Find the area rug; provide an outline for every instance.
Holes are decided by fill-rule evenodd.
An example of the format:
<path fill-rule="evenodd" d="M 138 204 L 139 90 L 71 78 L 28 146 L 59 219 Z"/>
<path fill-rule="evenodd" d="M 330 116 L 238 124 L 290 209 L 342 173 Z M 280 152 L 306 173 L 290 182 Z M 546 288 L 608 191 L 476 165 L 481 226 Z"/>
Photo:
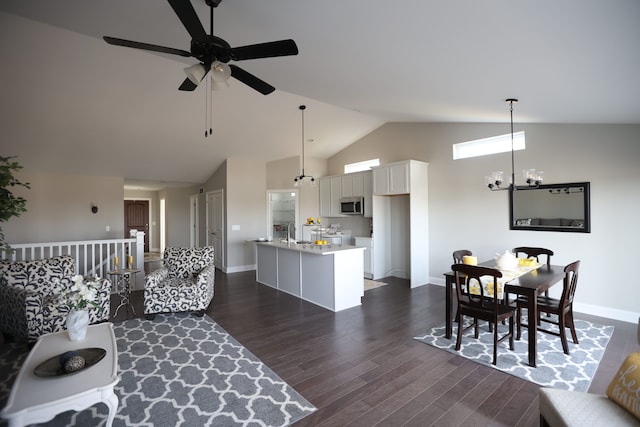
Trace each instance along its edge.
<path fill-rule="evenodd" d="M 364 280 L 364 290 L 366 291 L 368 290 L 378 288 L 387 285 L 387 283 L 365 279 Z"/>
<path fill-rule="evenodd" d="M 480 322 L 480 339 L 474 339 L 473 330 L 467 331 L 463 337 L 460 352 L 455 351 L 455 344 L 457 333 L 457 323 L 453 327 L 453 335 L 451 339 L 445 339 L 445 324 L 432 329 L 424 335 L 415 337 L 416 340 L 467 358 L 510 374 L 546 387 L 587 392 L 614 329 L 613 326 L 605 326 L 582 320 L 575 319 L 575 326 L 579 344 L 573 344 L 569 331 L 568 340 L 570 355 L 564 355 L 559 337 L 544 333 L 538 333 L 537 367 L 533 368 L 528 365 L 528 335 L 526 329 L 522 329 L 522 340 L 515 340 L 515 351 L 509 350 L 508 340 L 500 343 L 498 349 L 497 366 L 491 365 L 493 348 L 493 334 L 488 331 L 488 323 Z M 508 329 L 508 325 L 499 324 L 499 333 L 504 334 Z"/>
<path fill-rule="evenodd" d="M 118 363 L 121 380 L 115 388 L 119 403 L 114 426 L 251 426 L 289 426 L 317 409 L 207 316 L 201 318 L 190 314 L 157 315 L 154 321 L 134 319 L 113 325 L 119 353 Z M 107 410 L 105 404 L 98 404 L 81 412 L 64 412 L 43 426 L 105 425 Z M 4 407 L 13 378 L 4 377 L 10 370 L 15 378 L 20 363 L 5 349 L 17 345 L 4 345 L 0 355 L 0 407 Z M 26 357 L 23 347 L 22 358 Z"/>

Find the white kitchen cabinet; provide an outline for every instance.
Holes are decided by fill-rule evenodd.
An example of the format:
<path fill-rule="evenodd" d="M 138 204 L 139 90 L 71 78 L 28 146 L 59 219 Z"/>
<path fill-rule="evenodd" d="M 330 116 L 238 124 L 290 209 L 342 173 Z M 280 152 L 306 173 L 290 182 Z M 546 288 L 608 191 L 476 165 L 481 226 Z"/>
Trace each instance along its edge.
<path fill-rule="evenodd" d="M 341 176 L 328 176 L 319 178 L 320 210 L 320 217 L 337 217 L 342 216 L 340 213 L 340 199 L 342 196 L 342 181 Z"/>
<path fill-rule="evenodd" d="M 407 194 L 411 192 L 410 179 L 410 169 L 411 161 L 403 161 L 379 166 L 371 169 L 373 170 L 373 195 L 390 195 Z"/>
<path fill-rule="evenodd" d="M 362 247 L 366 248 L 364 252 L 364 277 L 369 279 L 373 279 L 373 259 L 374 255 L 373 253 L 374 249 L 373 244 L 373 239 L 366 237 L 355 237 L 355 246 Z"/>
<path fill-rule="evenodd" d="M 320 177 L 319 180 L 319 193 L 320 201 L 319 199 L 320 213 L 321 217 L 331 217 L 331 207 L 332 203 L 331 198 L 331 177 Z"/>
<path fill-rule="evenodd" d="M 325 217 L 338 217 L 345 216 L 340 213 L 340 199 L 344 197 L 364 197 L 364 217 L 372 217 L 372 202 L 371 197 L 373 193 L 372 186 L 372 171 L 362 171 L 343 175 L 327 176 L 319 178 L 320 210 L 320 216 Z"/>
<path fill-rule="evenodd" d="M 364 197 L 364 174 L 361 172 L 357 172 L 355 173 L 346 174 L 341 176 L 342 184 L 342 197 Z"/>

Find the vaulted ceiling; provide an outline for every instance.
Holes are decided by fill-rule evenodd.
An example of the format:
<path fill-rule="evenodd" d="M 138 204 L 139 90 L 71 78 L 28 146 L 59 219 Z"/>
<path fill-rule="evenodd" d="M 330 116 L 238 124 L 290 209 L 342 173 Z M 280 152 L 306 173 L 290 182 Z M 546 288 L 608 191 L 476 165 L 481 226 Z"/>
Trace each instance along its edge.
<path fill-rule="evenodd" d="M 640 48 L 640 2 L 633 0 L 514 1 L 510 0 L 404 0 L 398 3 L 379 0 L 318 1 L 280 0 L 223 0 L 215 10 L 214 33 L 234 46 L 293 38 L 301 52 L 296 56 L 241 61 L 236 63 L 278 89 L 267 97 L 231 78 L 230 87 L 212 93 L 210 114 L 204 85 L 193 92 L 177 91 L 185 77 L 183 69 L 196 60 L 109 45 L 101 39 L 105 35 L 188 50 L 190 37 L 168 3 L 162 0 L 29 0 L 3 0 L 0 4 L 0 91 L 0 156 L 16 155 L 25 168 L 41 171 L 124 177 L 129 184 L 156 182 L 165 185 L 203 183 L 226 158 L 245 157 L 274 160 L 300 154 L 302 138 L 299 105 L 305 104 L 306 155 L 325 159 L 389 121 L 468 122 L 508 122 L 508 106 L 502 101 L 509 97 L 520 98 L 514 113 L 516 121 L 548 123 L 640 123 Z M 205 28 L 209 32 L 209 9 L 203 0 L 191 0 Z M 214 135 L 203 136 L 210 125 Z"/>

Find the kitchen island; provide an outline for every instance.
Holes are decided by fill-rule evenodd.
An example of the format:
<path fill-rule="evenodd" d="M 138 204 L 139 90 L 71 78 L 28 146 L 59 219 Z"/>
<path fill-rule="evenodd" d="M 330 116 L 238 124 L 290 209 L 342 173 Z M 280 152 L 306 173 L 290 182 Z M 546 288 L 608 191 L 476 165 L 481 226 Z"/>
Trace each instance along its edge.
<path fill-rule="evenodd" d="M 338 311 L 361 305 L 361 299 L 364 294 L 364 248 L 348 245 L 322 245 L 295 243 L 267 242 L 257 242 L 257 262 L 256 281 L 333 311 Z"/>

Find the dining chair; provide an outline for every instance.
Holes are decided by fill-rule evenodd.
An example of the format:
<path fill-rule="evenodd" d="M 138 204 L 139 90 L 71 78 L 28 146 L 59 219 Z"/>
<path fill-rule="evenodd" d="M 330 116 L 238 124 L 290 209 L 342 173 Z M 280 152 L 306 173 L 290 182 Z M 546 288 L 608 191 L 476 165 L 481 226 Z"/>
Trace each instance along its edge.
<path fill-rule="evenodd" d="M 575 329 L 573 314 L 573 301 L 577 285 L 580 261 L 575 261 L 564 268 L 565 276 L 563 280 L 563 288 L 561 297 L 558 299 L 545 296 L 538 297 L 537 305 L 538 317 L 538 331 L 546 333 L 560 337 L 564 353 L 569 355 L 569 350 L 566 335 L 566 328 L 570 329 L 571 335 L 574 343 L 579 344 Z M 527 304 L 526 298 L 521 297 L 516 300 L 517 310 L 517 339 L 521 338 L 521 327 L 528 325 L 521 323 L 521 314 L 522 308 L 526 308 Z M 547 329 L 540 327 L 541 322 L 546 322 L 557 326 L 558 331 Z M 552 318 L 542 318 L 540 313 L 546 313 L 549 315 L 556 315 L 558 319 Z"/>
<path fill-rule="evenodd" d="M 472 251 L 464 249 L 460 250 L 457 250 L 453 252 L 453 258 L 454 264 L 462 264 L 463 262 L 463 257 L 466 256 L 472 256 Z"/>
<path fill-rule="evenodd" d="M 515 247 L 512 251 L 517 258 L 521 252 L 528 258 L 535 257 L 537 262 L 541 262 L 542 255 L 546 255 L 546 264 L 551 266 L 551 257 L 555 253 L 551 250 L 546 248 L 534 247 L 527 247 L 524 246 L 520 247 Z M 545 296 L 548 297 L 549 295 L 548 290 L 545 290 Z"/>
<path fill-rule="evenodd" d="M 491 283 L 497 286 L 498 278 L 502 277 L 502 273 L 497 269 L 486 267 L 462 264 L 453 264 L 451 268 L 455 273 L 455 277 L 458 306 L 457 314 L 458 330 L 456 345 L 456 351 L 460 350 L 463 333 L 473 327 L 475 339 L 479 338 L 479 320 L 483 320 L 496 325 L 500 322 L 508 319 L 509 332 L 500 337 L 498 327 L 493 328 L 493 357 L 492 364 L 497 365 L 497 345 L 508 338 L 510 351 L 514 349 L 514 321 L 518 308 L 505 304 L 486 291 L 482 283 L 482 277 L 486 279 L 493 279 Z M 465 327 L 464 322 L 465 315 L 473 318 L 473 323 Z M 494 290 L 493 294 L 498 293 Z"/>

